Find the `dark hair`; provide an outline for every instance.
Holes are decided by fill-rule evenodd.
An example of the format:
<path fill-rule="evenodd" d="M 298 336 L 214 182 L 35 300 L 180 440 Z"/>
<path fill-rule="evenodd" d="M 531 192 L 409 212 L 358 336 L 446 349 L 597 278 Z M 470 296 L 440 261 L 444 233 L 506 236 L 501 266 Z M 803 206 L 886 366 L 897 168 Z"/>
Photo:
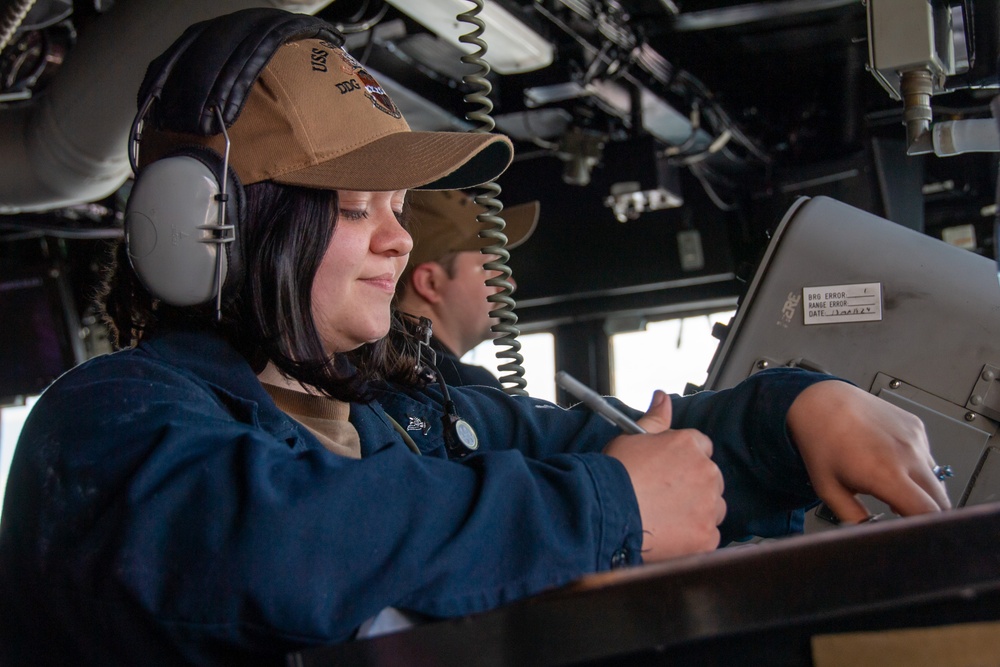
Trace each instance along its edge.
<path fill-rule="evenodd" d="M 327 355 L 313 319 L 311 291 L 315 275 L 332 237 L 337 220 L 337 192 L 260 182 L 245 187 L 246 213 L 237 230 L 236 251 L 240 253 L 244 276 L 233 285 L 228 279 L 220 320 L 216 321 L 214 303 L 184 308 L 170 306 L 152 297 L 141 284 L 129 263 L 124 242 L 118 242 L 100 299 L 115 347 L 129 347 L 160 330 L 171 328 L 215 329 L 245 357 L 257 373 L 270 361 L 289 377 L 343 401 L 370 401 L 369 383 L 381 380 L 418 385 L 416 344 L 407 334 L 404 323 L 394 312 L 389 336 L 346 353 Z"/>

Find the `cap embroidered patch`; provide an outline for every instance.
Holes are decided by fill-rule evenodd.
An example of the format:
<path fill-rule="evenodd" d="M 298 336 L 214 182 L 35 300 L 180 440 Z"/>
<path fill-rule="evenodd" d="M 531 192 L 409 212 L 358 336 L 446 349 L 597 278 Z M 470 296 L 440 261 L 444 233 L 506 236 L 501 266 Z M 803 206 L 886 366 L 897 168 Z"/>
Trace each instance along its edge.
<path fill-rule="evenodd" d="M 334 47 L 334 53 L 340 57 L 349 69 L 345 69 L 346 73 L 355 75 L 362 82 L 366 97 L 370 99 L 374 107 L 394 118 L 401 118 L 400 112 L 386 92 L 377 81 L 357 60 L 341 47 Z M 357 84 L 353 79 L 337 86 L 355 84 L 350 89 L 357 89 Z"/>

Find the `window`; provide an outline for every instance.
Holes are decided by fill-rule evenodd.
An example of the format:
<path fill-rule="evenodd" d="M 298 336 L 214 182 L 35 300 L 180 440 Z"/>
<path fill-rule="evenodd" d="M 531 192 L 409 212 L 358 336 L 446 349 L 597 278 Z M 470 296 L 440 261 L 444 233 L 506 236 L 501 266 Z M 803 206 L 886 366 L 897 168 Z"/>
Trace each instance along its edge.
<path fill-rule="evenodd" d="M 6 406 L 0 409 L 0 508 L 2 506 L 9 470 L 16 443 L 27 416 L 38 397 L 30 397 L 24 406 Z"/>
<path fill-rule="evenodd" d="M 530 396 L 555 402 L 556 389 L 554 380 L 555 366 L 554 339 L 552 333 L 518 334 L 517 339 L 521 345 L 520 354 L 524 357 L 525 379 L 527 383 L 526 390 Z M 465 354 L 461 360 L 467 363 L 484 366 L 499 378 L 501 374 L 496 367 L 502 363 L 496 356 L 497 350 L 504 350 L 508 347 L 495 345 L 492 340 L 487 340 Z"/>
<path fill-rule="evenodd" d="M 644 331 L 622 333 L 611 336 L 613 360 L 614 395 L 627 404 L 638 409 L 644 409 L 649 405 L 654 389 L 661 389 L 669 393 L 683 394 L 686 384 L 702 385 L 707 378 L 708 369 L 719 342 L 710 334 L 716 322 L 728 323 L 735 312 L 731 310 L 708 314 L 649 323 Z"/>

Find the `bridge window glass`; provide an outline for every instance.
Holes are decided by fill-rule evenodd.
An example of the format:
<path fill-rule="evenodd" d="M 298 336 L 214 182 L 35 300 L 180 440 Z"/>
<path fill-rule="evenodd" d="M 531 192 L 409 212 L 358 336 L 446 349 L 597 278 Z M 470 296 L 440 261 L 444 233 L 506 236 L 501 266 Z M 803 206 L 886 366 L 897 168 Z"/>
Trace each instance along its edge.
<path fill-rule="evenodd" d="M 555 402 L 555 385 L 554 381 L 555 367 L 554 339 L 552 333 L 540 332 L 516 336 L 521 345 L 520 353 L 524 358 L 525 378 L 529 395 Z M 477 346 L 464 355 L 461 360 L 467 363 L 484 366 L 499 378 L 501 374 L 496 367 L 502 362 L 496 358 L 496 350 L 508 349 L 504 346 L 497 346 L 491 339 Z"/>
<path fill-rule="evenodd" d="M 709 366 L 719 341 L 710 334 L 716 322 L 728 323 L 735 311 L 729 310 L 702 315 L 652 322 L 644 330 L 616 334 L 611 337 L 614 386 L 613 394 L 627 404 L 643 410 L 649 405 L 654 389 L 661 389 L 669 393 L 683 394 L 686 384 L 704 385 Z"/>

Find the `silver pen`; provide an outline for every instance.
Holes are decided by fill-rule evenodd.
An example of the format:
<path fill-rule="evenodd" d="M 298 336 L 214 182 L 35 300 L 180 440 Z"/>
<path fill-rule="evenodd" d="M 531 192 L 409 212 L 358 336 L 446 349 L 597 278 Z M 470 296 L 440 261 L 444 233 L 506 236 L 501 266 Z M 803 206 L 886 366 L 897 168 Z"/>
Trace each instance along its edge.
<path fill-rule="evenodd" d="M 632 434 L 647 433 L 644 429 L 629 417 L 606 401 L 601 395 L 577 380 L 565 371 L 558 371 L 555 376 L 556 383 L 588 407 L 622 429 L 625 433 Z"/>

